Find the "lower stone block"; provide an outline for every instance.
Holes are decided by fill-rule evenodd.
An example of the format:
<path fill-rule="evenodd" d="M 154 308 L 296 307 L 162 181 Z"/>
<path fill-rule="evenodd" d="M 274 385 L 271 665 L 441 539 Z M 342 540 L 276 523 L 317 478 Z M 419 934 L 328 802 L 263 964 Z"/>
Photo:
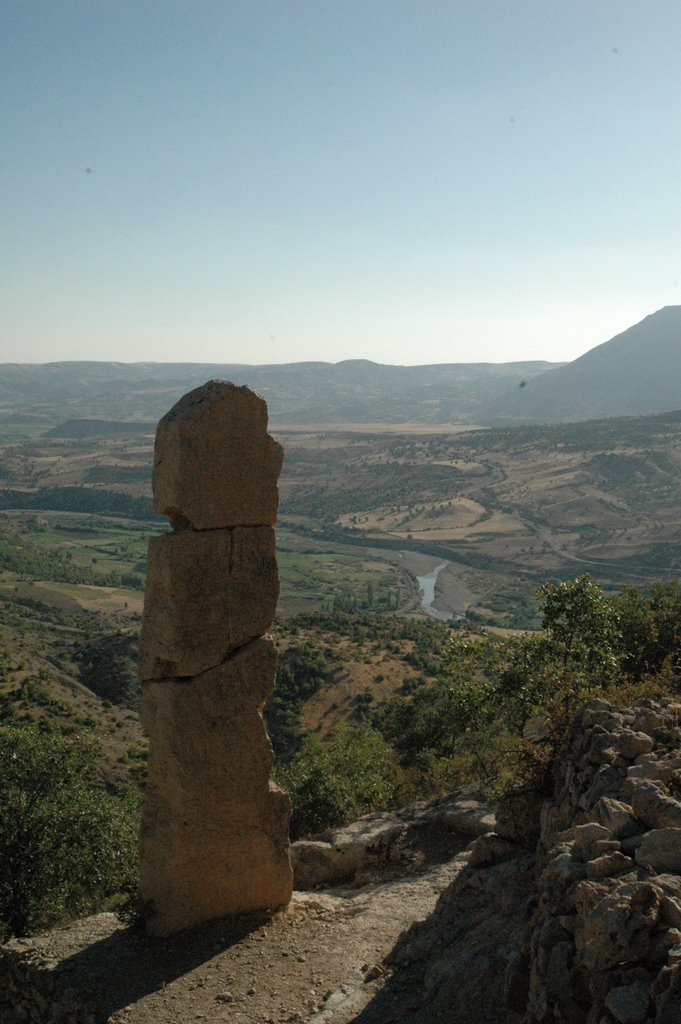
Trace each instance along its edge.
<path fill-rule="evenodd" d="M 170 679 L 145 683 L 141 717 L 151 740 L 148 781 L 142 820 L 140 899 L 148 907 L 147 931 L 162 936 L 210 919 L 247 911 L 278 908 L 289 903 L 292 890 L 292 873 L 289 858 L 288 827 L 291 806 L 287 796 L 269 782 L 273 756 L 262 717 L 262 708 L 273 687 L 277 653 L 271 640 L 259 638 L 241 649 L 221 665 L 191 680 Z"/>

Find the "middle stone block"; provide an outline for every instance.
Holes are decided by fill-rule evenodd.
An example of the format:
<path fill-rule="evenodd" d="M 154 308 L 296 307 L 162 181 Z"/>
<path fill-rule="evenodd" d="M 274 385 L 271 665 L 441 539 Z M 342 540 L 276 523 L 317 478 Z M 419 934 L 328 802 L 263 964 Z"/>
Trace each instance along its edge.
<path fill-rule="evenodd" d="M 219 664 L 230 652 L 268 631 L 274 619 L 279 591 L 274 529 L 264 526 L 201 531 L 187 530 L 152 539 L 149 546 L 143 625 L 140 640 L 139 668 L 141 680 L 194 676 Z"/>

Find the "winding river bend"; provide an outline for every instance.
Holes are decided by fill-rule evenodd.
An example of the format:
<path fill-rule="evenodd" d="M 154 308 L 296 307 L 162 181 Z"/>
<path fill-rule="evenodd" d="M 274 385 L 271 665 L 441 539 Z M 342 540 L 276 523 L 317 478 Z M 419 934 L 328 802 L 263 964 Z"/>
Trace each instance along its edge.
<path fill-rule="evenodd" d="M 454 619 L 460 619 L 466 617 L 461 615 L 455 615 L 453 612 L 437 610 L 433 605 L 435 598 L 435 591 L 437 579 L 441 571 L 447 568 L 452 563 L 447 559 L 434 568 L 431 572 L 421 576 L 415 576 L 422 594 L 420 605 L 427 614 L 442 621 L 448 621 Z"/>

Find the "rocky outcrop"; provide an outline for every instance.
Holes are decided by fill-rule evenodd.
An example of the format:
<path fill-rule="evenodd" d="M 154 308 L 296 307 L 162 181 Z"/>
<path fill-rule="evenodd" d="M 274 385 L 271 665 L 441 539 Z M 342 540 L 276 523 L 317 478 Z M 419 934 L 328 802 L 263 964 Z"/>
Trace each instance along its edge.
<path fill-rule="evenodd" d="M 349 881 L 361 884 L 367 880 L 367 870 L 375 866 L 404 868 L 414 856 L 414 847 L 425 845 L 419 841 L 431 839 L 436 832 L 446 839 L 449 856 L 475 838 L 490 832 L 495 826 L 494 810 L 481 799 L 479 787 L 466 787 L 429 803 L 420 803 L 392 812 L 374 812 L 344 826 L 321 833 L 308 840 L 301 840 L 291 845 L 291 856 L 296 890 L 307 890 Z"/>
<path fill-rule="evenodd" d="M 142 820 L 140 898 L 150 933 L 163 935 L 224 915 L 283 906 L 291 898 L 292 878 L 288 850 L 289 800 L 268 780 L 273 759 L 261 712 L 274 686 L 276 655 L 273 642 L 265 635 L 273 620 L 279 590 L 273 530 L 278 498 L 277 479 L 283 456 L 281 447 L 267 434 L 266 402 L 248 388 L 214 380 L 185 396 L 159 423 L 155 446 L 153 483 L 155 508 L 169 516 L 174 532 L 150 541 L 139 663 L 143 689 L 141 716 L 150 738 L 149 774 Z"/>

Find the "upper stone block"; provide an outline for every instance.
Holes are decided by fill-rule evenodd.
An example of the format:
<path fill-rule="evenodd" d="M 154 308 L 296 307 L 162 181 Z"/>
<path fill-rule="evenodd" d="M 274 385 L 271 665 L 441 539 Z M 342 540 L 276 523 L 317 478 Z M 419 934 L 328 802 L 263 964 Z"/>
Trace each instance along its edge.
<path fill-rule="evenodd" d="M 265 400 L 246 386 L 238 387 L 229 382 L 213 380 L 185 395 L 159 422 L 156 434 L 153 475 L 154 505 L 156 512 L 168 515 L 174 528 L 190 526 L 197 530 L 239 526 L 274 525 L 278 503 L 277 482 L 283 460 L 283 449 L 267 432 L 267 408 Z"/>

